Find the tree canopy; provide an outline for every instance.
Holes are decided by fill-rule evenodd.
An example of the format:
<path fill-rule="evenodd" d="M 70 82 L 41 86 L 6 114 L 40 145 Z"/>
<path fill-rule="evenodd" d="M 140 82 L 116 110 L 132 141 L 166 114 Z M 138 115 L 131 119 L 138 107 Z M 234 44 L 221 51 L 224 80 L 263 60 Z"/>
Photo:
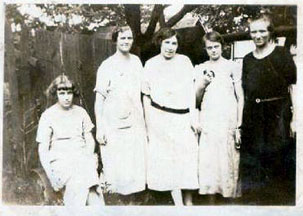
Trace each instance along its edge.
<path fill-rule="evenodd" d="M 253 5 L 185 5 L 175 14 L 166 19 L 164 10 L 171 5 L 150 5 L 128 4 L 124 5 L 120 4 L 8 4 L 6 10 L 6 16 L 10 21 L 16 25 L 20 24 L 28 26 L 30 28 L 37 29 L 42 28 L 52 30 L 59 29 L 65 32 L 77 32 L 88 33 L 93 32 L 104 26 L 130 25 L 136 35 L 140 34 L 148 36 L 155 32 L 157 25 L 161 27 L 172 27 L 188 14 L 192 17 L 199 17 L 209 25 L 223 33 L 230 33 L 246 31 L 246 24 L 247 19 L 259 13 L 270 13 L 275 17 L 274 21 L 276 25 L 295 25 L 297 12 L 295 6 Z"/>
<path fill-rule="evenodd" d="M 166 14 L 166 9 L 174 6 L 158 4 L 154 5 L 146 4 L 142 5 L 138 4 L 8 4 L 6 10 L 6 16 L 16 31 L 21 30 L 23 26 L 33 30 L 41 29 L 54 30 L 67 33 L 80 33 L 89 34 L 100 31 L 104 26 L 114 26 L 129 25 L 133 31 L 134 37 L 134 43 L 132 52 L 141 57 L 143 53 L 153 49 L 152 40 L 154 35 L 160 28 L 167 27 L 175 27 L 188 19 L 195 20 L 191 24 L 200 27 L 199 38 L 204 28 L 211 28 L 216 30 L 223 34 L 244 33 L 248 31 L 247 22 L 248 19 L 260 13 L 268 13 L 273 15 L 275 26 L 296 26 L 297 10 L 297 6 L 263 5 L 217 5 L 213 4 L 203 5 L 184 5 L 174 14 Z M 185 43 L 191 43 L 192 41 L 185 41 Z M 191 37 L 196 37 L 193 33 Z"/>

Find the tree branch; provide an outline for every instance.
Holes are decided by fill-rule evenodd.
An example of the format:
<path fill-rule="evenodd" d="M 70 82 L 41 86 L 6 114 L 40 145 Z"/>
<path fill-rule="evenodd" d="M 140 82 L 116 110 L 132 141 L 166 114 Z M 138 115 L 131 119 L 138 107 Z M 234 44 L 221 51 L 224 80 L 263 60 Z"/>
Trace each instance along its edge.
<path fill-rule="evenodd" d="M 250 32 L 236 32 L 238 33 L 223 34 L 222 36 L 225 42 L 228 43 L 236 41 L 249 40 L 251 39 L 249 33 Z M 297 29 L 296 26 L 289 26 L 283 25 L 285 26 L 280 26 L 275 28 L 275 32 L 276 36 L 284 36 L 288 37 L 296 34 Z"/>
<path fill-rule="evenodd" d="M 162 15 L 163 15 L 164 6 L 162 5 L 155 5 L 151 15 L 151 18 L 148 26 L 144 36 L 148 37 L 152 36 L 155 30 L 157 23 L 159 20 L 161 16 Z"/>
<path fill-rule="evenodd" d="M 128 4 L 124 5 L 125 14 L 127 23 L 130 27 L 131 28 L 135 38 L 139 36 L 141 36 L 141 18 L 140 5 L 138 4 Z"/>
<path fill-rule="evenodd" d="M 159 22 L 161 28 L 166 27 L 166 25 L 164 13 L 163 13 L 160 15 Z"/>
<path fill-rule="evenodd" d="M 197 5 L 185 5 L 181 10 L 167 21 L 166 25 L 167 27 L 171 27 L 175 25 L 178 22 L 186 15 L 186 13 L 190 12 L 199 6 Z"/>

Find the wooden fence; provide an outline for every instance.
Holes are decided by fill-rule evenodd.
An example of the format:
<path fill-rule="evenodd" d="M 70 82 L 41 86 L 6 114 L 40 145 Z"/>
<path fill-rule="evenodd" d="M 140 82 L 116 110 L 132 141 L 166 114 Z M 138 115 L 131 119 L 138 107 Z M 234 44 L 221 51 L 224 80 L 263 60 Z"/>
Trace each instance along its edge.
<path fill-rule="evenodd" d="M 42 30 L 34 32 L 24 27 L 20 33 L 12 33 L 8 23 L 6 23 L 5 30 L 5 47 L 4 94 L 4 113 L 3 120 L 4 124 L 3 151 L 3 200 L 10 202 L 14 195 L 7 195 L 13 191 L 8 191 L 13 180 L 12 177 L 23 179 L 26 181 L 31 177 L 31 170 L 40 166 L 37 152 L 37 144 L 35 140 L 37 127 L 40 115 L 50 104 L 44 93 L 48 86 L 54 78 L 63 72 L 76 82 L 81 93 L 80 97 L 78 101 L 88 112 L 93 119 L 93 107 L 95 95 L 93 91 L 95 84 L 97 68 L 104 59 L 113 54 L 115 48 L 113 43 L 108 39 L 106 34 L 94 34 L 90 35 L 74 34 L 67 34 L 59 32 Z M 60 40 L 62 44 L 61 53 L 60 52 Z"/>

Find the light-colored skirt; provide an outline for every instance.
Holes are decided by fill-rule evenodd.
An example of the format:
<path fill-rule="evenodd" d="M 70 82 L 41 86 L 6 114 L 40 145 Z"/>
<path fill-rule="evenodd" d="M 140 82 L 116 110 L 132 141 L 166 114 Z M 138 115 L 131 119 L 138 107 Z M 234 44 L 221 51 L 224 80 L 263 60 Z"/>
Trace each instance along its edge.
<path fill-rule="evenodd" d="M 92 186 L 99 184 L 99 179 L 97 171 L 97 167 L 98 163 L 97 159 L 97 155 L 93 154 L 88 154 L 85 148 L 82 144 L 82 142 L 77 143 L 77 141 L 64 140 L 52 143 L 51 158 L 50 165 L 52 174 L 54 178 L 61 187 L 67 186 L 71 188 L 89 188 Z"/>
<path fill-rule="evenodd" d="M 198 189 L 198 144 L 195 136 L 190 127 L 190 118 L 189 113 L 181 114 L 173 113 L 161 110 L 150 105 L 146 107 L 147 126 L 149 141 L 147 152 L 147 178 L 148 188 L 153 190 L 162 191 L 181 189 Z"/>
<path fill-rule="evenodd" d="M 111 128 L 107 134 L 107 143 L 105 146 L 101 145 L 101 155 L 103 167 L 102 179 L 102 183 L 104 186 L 106 191 L 113 193 L 117 193 L 125 195 L 139 192 L 145 190 L 146 184 L 146 133 L 143 120 L 141 123 L 133 124 L 128 128 Z"/>

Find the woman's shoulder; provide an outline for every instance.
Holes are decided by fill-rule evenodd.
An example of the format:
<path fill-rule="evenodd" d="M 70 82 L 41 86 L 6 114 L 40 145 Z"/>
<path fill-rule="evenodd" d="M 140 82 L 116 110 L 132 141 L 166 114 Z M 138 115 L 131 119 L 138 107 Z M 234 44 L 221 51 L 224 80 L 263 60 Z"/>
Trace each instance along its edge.
<path fill-rule="evenodd" d="M 225 66 L 232 68 L 236 68 L 240 66 L 240 63 L 232 60 L 231 59 L 227 59 L 225 64 L 227 65 Z"/>
<path fill-rule="evenodd" d="M 287 52 L 287 49 L 283 46 L 275 46 L 275 50 L 274 48 L 273 53 L 278 52 L 276 53 L 280 53 L 283 52 L 281 53 Z"/>
<path fill-rule="evenodd" d="M 286 48 L 282 46 L 276 46 L 272 53 L 270 54 L 276 56 L 279 58 L 283 58 L 287 55 L 291 55 L 289 50 Z"/>
<path fill-rule="evenodd" d="M 134 54 L 130 54 L 131 59 L 135 61 L 140 61 L 141 62 L 140 58 L 136 55 Z"/>
<path fill-rule="evenodd" d="M 252 51 L 248 53 L 243 57 L 243 61 L 247 60 L 248 59 L 254 58 L 253 53 L 253 51 Z"/>
<path fill-rule="evenodd" d="M 145 66 L 147 63 L 147 65 L 159 62 L 159 60 L 163 57 L 159 54 L 157 55 L 152 57 L 146 61 Z"/>
<path fill-rule="evenodd" d="M 134 54 L 130 54 L 131 63 L 133 63 L 140 67 L 141 69 L 143 67 L 142 64 L 141 60 L 138 56 Z"/>
<path fill-rule="evenodd" d="M 191 62 L 190 58 L 188 56 L 181 54 L 179 54 L 177 53 L 174 58 L 176 58 L 176 60 L 177 60 L 180 61 L 178 60 L 184 61 Z"/>
<path fill-rule="evenodd" d="M 110 66 L 115 60 L 115 59 L 114 55 L 112 55 L 102 61 L 99 66 L 99 68 L 104 67 Z"/>
<path fill-rule="evenodd" d="M 204 69 L 208 67 L 209 63 L 209 61 L 205 61 L 205 62 L 195 65 L 195 69 Z"/>
<path fill-rule="evenodd" d="M 87 112 L 83 107 L 78 105 L 74 104 L 72 108 L 74 111 L 80 114 L 86 114 Z"/>
<path fill-rule="evenodd" d="M 58 110 L 58 104 L 56 103 L 46 109 L 44 112 L 44 113 L 49 114 L 47 113 L 52 113 Z"/>
<path fill-rule="evenodd" d="M 53 104 L 53 105 L 45 109 L 46 110 L 42 113 L 40 118 L 48 119 L 52 119 L 54 115 L 56 115 L 58 111 L 58 106 L 57 104 Z"/>

